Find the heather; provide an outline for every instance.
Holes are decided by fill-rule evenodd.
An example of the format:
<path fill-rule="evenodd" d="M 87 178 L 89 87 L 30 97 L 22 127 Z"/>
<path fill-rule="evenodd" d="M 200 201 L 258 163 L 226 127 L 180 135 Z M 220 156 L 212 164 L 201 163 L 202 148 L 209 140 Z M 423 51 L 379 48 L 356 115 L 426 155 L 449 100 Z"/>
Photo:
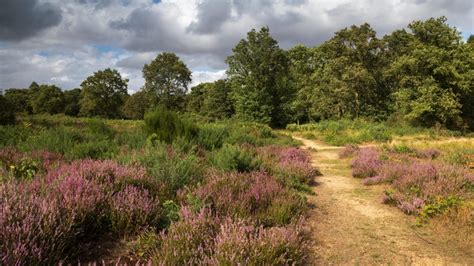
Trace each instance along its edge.
<path fill-rule="evenodd" d="M 304 264 L 308 250 L 304 231 L 300 224 L 295 224 L 285 227 L 272 227 L 268 228 L 255 225 L 247 221 L 238 219 L 222 218 L 215 216 L 206 208 L 197 213 L 193 213 L 188 208 L 183 208 L 181 214 L 182 220 L 170 226 L 166 233 L 160 234 L 159 249 L 151 256 L 154 263 L 160 265 L 176 265 L 188 263 L 196 265 L 227 265 L 231 264 L 244 265 L 277 265 Z"/>
<path fill-rule="evenodd" d="M 226 122 L 206 123 L 194 122 L 198 125 L 195 134 L 177 137 L 167 142 L 155 132 L 143 130 L 143 122 L 38 115 L 20 118 L 17 126 L 0 126 L 0 135 L 13 138 L 0 140 L 0 226 L 5 229 L 0 234 L 0 264 L 47 264 L 97 261 L 105 250 L 99 249 L 94 253 L 86 250 L 96 245 L 115 246 L 108 242 L 122 246 L 116 253 L 132 262 L 158 262 L 170 264 L 301 264 L 306 256 L 306 234 L 300 225 L 308 207 L 302 190 L 308 192 L 314 176 L 319 172 L 312 166 L 309 154 L 294 147 L 297 143 L 289 137 L 275 133 L 269 127 L 253 123 Z M 193 121 L 192 116 L 182 120 Z M 243 251 L 234 254 L 235 248 Z"/>
<path fill-rule="evenodd" d="M 352 163 L 352 173 L 354 177 L 364 178 L 362 182 L 366 185 L 387 184 L 391 187 L 386 190 L 383 196 L 383 202 L 397 207 L 407 214 L 414 214 L 425 220 L 444 213 L 451 209 L 455 209 L 473 200 L 474 173 L 467 167 L 457 164 L 451 164 L 444 159 L 443 151 L 436 148 L 414 148 L 404 145 L 393 145 L 380 148 L 362 148 L 355 153 Z"/>

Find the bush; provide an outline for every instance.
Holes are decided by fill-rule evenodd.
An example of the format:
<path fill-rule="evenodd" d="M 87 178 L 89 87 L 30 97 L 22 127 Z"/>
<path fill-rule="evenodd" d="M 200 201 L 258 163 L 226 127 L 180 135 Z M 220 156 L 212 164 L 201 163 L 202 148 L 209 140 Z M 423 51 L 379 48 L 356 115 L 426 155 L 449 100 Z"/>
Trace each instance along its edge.
<path fill-rule="evenodd" d="M 152 259 L 154 264 L 174 265 L 283 265 L 304 264 L 308 250 L 307 242 L 304 236 L 304 232 L 299 224 L 282 227 L 264 228 L 245 221 L 226 218 L 219 218 L 211 215 L 207 209 L 203 209 L 197 213 L 192 213 L 185 207 L 182 211 L 182 220 L 171 225 L 167 233 L 162 233 L 159 247 Z"/>
<path fill-rule="evenodd" d="M 200 199 L 214 211 L 221 216 L 229 216 L 235 218 L 240 218 L 251 219 L 257 222 L 268 226 L 275 225 L 287 224 L 304 212 L 305 208 L 305 199 L 289 189 L 285 188 L 269 175 L 262 172 L 254 172 L 242 174 L 237 173 L 223 174 L 211 173 L 206 179 L 205 183 L 194 190 L 193 194 Z"/>
<path fill-rule="evenodd" d="M 148 174 L 156 180 L 163 183 L 166 187 L 170 196 L 174 196 L 174 195 L 178 189 L 198 183 L 202 179 L 203 173 L 202 163 L 194 153 L 183 153 L 177 152 L 170 146 L 159 144 L 156 146 L 147 146 L 141 150 L 124 153 L 118 156 L 118 160 L 126 164 L 144 166 L 147 170 Z"/>
<path fill-rule="evenodd" d="M 14 108 L 1 93 L 0 96 L 0 125 L 5 125 L 14 124 L 15 122 L 15 117 Z"/>
<path fill-rule="evenodd" d="M 200 128 L 197 138 L 197 142 L 206 149 L 209 150 L 217 149 L 221 148 L 224 142 L 229 135 L 228 131 L 229 129 L 224 126 L 220 125 L 206 124 Z"/>
<path fill-rule="evenodd" d="M 138 183 L 148 180 L 144 169 L 135 167 L 123 167 L 112 161 L 103 161 L 83 160 L 67 164 L 63 164 L 41 176 L 37 176 L 31 181 L 16 181 L 10 180 L 0 183 L 0 225 L 2 229 L 0 233 L 0 262 L 7 265 L 24 264 L 53 264 L 68 255 L 73 256 L 84 239 L 114 231 L 121 235 L 133 234 L 143 227 L 155 226 L 162 216 L 156 196 L 157 192 L 133 185 L 132 179 Z M 124 182 L 131 185 L 123 186 Z"/>
<path fill-rule="evenodd" d="M 112 230 L 120 235 L 125 236 L 132 235 L 145 227 L 158 227 L 161 221 L 160 220 L 162 216 L 162 211 L 158 199 L 152 197 L 147 189 L 137 187 L 128 184 L 124 189 L 114 194 L 111 200 L 111 222 Z"/>
<path fill-rule="evenodd" d="M 249 172 L 260 168 L 261 162 L 256 156 L 256 151 L 249 146 L 239 146 L 235 145 L 225 144 L 222 148 L 214 152 L 211 156 L 210 160 L 212 165 L 221 170 L 226 171 L 230 171 L 235 170 L 241 172 Z"/>
<path fill-rule="evenodd" d="M 352 162 L 351 167 L 352 165 L 352 176 L 359 178 L 363 178 L 372 177 L 376 175 L 378 170 L 382 164 L 382 162 L 380 159 L 380 152 L 373 148 L 364 148 L 359 151 L 357 155 Z"/>
<path fill-rule="evenodd" d="M 145 131 L 149 134 L 156 134 L 157 138 L 161 141 L 171 144 L 177 137 L 183 137 L 187 139 L 191 139 L 195 137 L 198 133 L 198 129 L 193 123 L 188 120 L 182 119 L 174 112 L 166 109 L 162 107 L 160 107 L 155 110 L 146 113 L 144 118 L 145 126 Z"/>

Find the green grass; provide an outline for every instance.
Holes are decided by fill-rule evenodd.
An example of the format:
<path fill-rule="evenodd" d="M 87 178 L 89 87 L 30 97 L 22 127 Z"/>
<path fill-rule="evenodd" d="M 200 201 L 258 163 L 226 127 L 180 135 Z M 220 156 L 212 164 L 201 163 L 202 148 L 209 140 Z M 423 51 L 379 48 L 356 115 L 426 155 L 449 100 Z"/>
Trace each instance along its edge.
<path fill-rule="evenodd" d="M 435 139 L 440 136 L 460 136 L 460 132 L 441 129 L 414 127 L 407 124 L 399 123 L 377 122 L 367 121 L 362 119 L 348 120 L 343 119 L 338 121 L 328 120 L 317 123 L 303 124 L 304 125 L 291 124 L 287 126 L 287 130 L 300 133 L 307 138 L 319 139 L 331 145 L 342 146 L 348 144 L 358 144 L 372 142 L 384 143 L 389 142 L 396 137 L 411 136 L 421 136 L 430 139 Z"/>

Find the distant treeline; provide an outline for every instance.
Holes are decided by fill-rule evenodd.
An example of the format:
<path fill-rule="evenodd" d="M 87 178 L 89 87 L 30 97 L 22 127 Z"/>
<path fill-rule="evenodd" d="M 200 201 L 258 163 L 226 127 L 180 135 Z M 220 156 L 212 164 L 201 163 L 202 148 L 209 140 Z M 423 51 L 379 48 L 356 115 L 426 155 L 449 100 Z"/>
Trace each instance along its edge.
<path fill-rule="evenodd" d="M 411 22 L 408 27 L 379 38 L 369 24 L 348 27 L 337 32 L 332 38 L 318 46 L 312 47 L 298 45 L 288 50 L 282 50 L 271 36 L 268 27 L 250 31 L 233 49 L 233 54 L 227 58 L 228 69 L 226 79 L 194 86 L 188 94 L 188 86 L 191 81 L 191 70 L 173 53 L 163 52 L 143 68 L 144 86 L 140 91 L 132 95 L 127 94 L 127 80 L 121 77 L 118 71 L 110 69 L 98 71 L 84 81 L 79 89 L 64 91 L 53 85 L 39 85 L 33 82 L 28 89 L 8 89 L 0 99 L 0 120 L 6 121 L 12 118 L 12 113 L 63 113 L 73 116 L 98 116 L 108 118 L 142 119 L 146 110 L 159 105 L 180 112 L 191 112 L 215 119 L 234 117 L 242 120 L 259 122 L 278 127 L 291 123 L 300 123 L 343 118 L 366 118 L 370 120 L 383 120 L 406 121 L 419 126 L 434 126 L 470 130 L 474 129 L 474 35 L 464 42 L 459 31 L 448 25 L 445 17 Z"/>

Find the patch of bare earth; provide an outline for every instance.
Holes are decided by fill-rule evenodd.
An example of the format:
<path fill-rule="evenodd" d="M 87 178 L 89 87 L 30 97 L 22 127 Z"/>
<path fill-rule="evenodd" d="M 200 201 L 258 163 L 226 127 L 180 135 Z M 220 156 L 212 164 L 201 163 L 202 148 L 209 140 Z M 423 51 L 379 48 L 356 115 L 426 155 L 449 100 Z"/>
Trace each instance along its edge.
<path fill-rule="evenodd" d="M 380 199 L 384 186 L 374 186 L 368 187 L 361 184 L 359 179 L 351 178 L 350 161 L 338 158 L 339 147 L 331 146 L 315 141 L 294 137 L 303 142 L 302 148 L 310 150 L 312 155 L 313 163 L 324 174 L 317 178 L 317 184 L 314 188 L 316 195 L 307 197 L 314 207 L 310 212 L 309 224 L 314 242 L 312 256 L 312 264 L 319 265 L 451 265 L 474 265 L 474 258 L 466 255 L 465 251 L 457 249 L 436 238 L 427 228 L 415 226 L 414 218 L 404 214 L 396 208 L 381 204 Z"/>

